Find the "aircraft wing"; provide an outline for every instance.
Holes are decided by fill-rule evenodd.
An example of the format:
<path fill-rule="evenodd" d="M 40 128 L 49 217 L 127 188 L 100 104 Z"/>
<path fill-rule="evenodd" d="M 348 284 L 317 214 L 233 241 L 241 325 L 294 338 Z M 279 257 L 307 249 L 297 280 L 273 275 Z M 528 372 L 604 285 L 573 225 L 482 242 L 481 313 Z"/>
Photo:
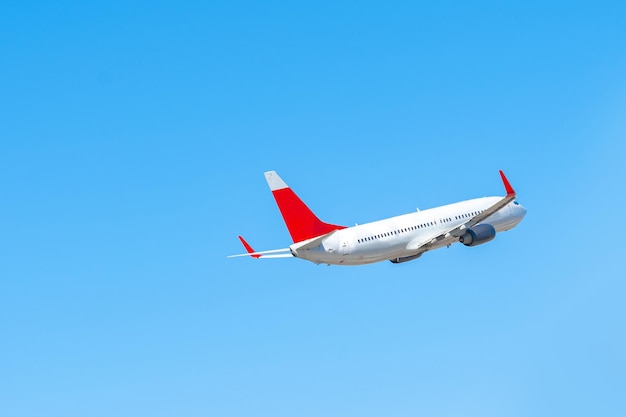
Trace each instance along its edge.
<path fill-rule="evenodd" d="M 466 230 L 482 222 L 492 215 L 506 206 L 516 198 L 516 194 L 503 172 L 499 170 L 507 195 L 500 200 L 485 210 L 473 217 L 469 219 L 464 223 L 451 229 L 444 231 L 433 237 L 424 240 L 408 242 L 406 250 L 424 252 L 447 238 L 451 243 L 464 234 Z"/>

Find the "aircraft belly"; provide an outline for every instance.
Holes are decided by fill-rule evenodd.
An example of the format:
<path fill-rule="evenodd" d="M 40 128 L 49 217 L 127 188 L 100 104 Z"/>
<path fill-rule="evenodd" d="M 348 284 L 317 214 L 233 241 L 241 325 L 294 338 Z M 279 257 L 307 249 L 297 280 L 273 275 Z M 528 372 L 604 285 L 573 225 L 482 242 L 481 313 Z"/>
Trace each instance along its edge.
<path fill-rule="evenodd" d="M 315 263 L 322 263 L 334 265 L 356 265 L 374 263 L 397 257 L 402 253 L 403 246 L 390 247 L 383 250 L 378 246 L 369 248 L 360 248 L 353 250 L 348 254 L 343 254 L 339 251 L 320 245 L 316 247 L 297 252 L 297 257 L 308 260 Z"/>
<path fill-rule="evenodd" d="M 368 245 L 363 245 L 366 247 L 359 247 L 352 251 L 350 255 L 345 257 L 344 264 L 362 264 L 378 262 L 398 257 L 403 250 L 405 244 L 397 244 L 399 245 L 390 246 L 372 245 L 368 247 Z"/>

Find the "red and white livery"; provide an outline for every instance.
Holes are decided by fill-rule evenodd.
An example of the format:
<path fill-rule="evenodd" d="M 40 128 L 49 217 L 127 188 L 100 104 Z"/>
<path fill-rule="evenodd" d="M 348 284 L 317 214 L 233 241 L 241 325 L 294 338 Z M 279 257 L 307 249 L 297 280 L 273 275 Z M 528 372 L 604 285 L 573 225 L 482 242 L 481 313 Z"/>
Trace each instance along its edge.
<path fill-rule="evenodd" d="M 248 253 L 230 257 L 248 256 L 261 259 L 272 258 L 301 258 L 317 264 L 340 265 L 359 265 L 388 260 L 395 264 L 419 258 L 423 253 L 459 242 L 467 246 L 475 246 L 491 241 L 497 233 L 509 230 L 519 224 L 526 214 L 526 209 L 516 201 L 516 194 L 503 172 L 499 171 L 506 193 L 505 197 L 486 197 L 468 200 L 351 227 L 332 224 L 321 221 L 279 176 L 275 171 L 268 171 L 265 176 L 293 242 L 288 248 L 256 252 L 240 235 L 239 238 Z"/>

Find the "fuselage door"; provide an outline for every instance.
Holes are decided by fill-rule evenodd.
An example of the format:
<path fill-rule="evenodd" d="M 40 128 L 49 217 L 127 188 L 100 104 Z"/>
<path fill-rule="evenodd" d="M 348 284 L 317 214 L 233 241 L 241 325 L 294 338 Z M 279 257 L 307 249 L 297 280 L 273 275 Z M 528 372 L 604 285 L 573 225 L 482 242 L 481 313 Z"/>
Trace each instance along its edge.
<path fill-rule="evenodd" d="M 342 256 L 346 256 L 349 255 L 349 244 L 348 239 L 344 238 L 342 238 L 340 242 L 340 252 Z"/>

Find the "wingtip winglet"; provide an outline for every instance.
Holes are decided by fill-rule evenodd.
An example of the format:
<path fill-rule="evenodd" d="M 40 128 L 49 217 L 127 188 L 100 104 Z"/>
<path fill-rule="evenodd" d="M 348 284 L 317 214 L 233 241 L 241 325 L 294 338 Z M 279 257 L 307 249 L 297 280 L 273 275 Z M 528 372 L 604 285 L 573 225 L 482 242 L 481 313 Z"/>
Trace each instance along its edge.
<path fill-rule="evenodd" d="M 516 194 L 502 170 L 499 170 L 500 175 L 501 177 L 507 193 L 507 197 L 512 197 L 516 195 Z"/>
<path fill-rule="evenodd" d="M 253 253 L 255 252 L 253 248 L 248 244 L 242 236 L 238 236 L 239 239 L 244 247 L 248 253 Z M 255 258 L 259 258 L 262 256 L 258 254 L 254 254 L 249 256 Z"/>

